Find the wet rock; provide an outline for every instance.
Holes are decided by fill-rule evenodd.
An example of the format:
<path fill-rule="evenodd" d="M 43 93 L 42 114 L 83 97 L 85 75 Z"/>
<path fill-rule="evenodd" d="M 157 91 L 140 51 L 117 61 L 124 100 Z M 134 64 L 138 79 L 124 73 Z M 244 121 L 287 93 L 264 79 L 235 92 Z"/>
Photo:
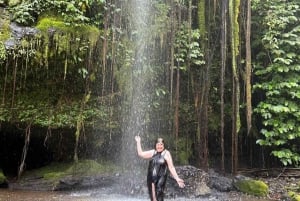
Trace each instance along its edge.
<path fill-rule="evenodd" d="M 218 190 L 216 191 L 224 192 L 228 192 L 234 190 L 235 190 L 233 183 L 233 179 L 229 177 L 222 176 L 222 175 L 218 173 L 213 170 L 209 170 L 209 180 L 208 185 L 209 187 Z"/>
<path fill-rule="evenodd" d="M 200 197 L 205 196 L 209 196 L 211 193 L 211 189 L 206 185 L 209 179 L 209 175 L 204 171 L 195 167 L 191 166 L 177 166 L 176 170 L 180 178 L 182 178 L 185 182 L 185 188 L 180 188 L 175 180 L 170 175 L 167 180 L 165 192 L 165 197 L 173 199 L 181 197 L 192 198 Z M 122 175 L 119 180 L 123 182 L 121 182 L 118 191 L 128 195 L 137 195 L 148 196 L 148 191 L 146 183 L 147 183 L 145 175 L 138 175 L 134 177 L 130 176 Z"/>
<path fill-rule="evenodd" d="M 55 184 L 53 181 L 47 180 L 40 178 L 35 177 L 31 177 L 23 180 L 21 182 L 19 181 L 12 181 L 9 183 L 9 187 L 10 189 L 21 190 L 40 191 L 52 191 L 55 186 Z"/>
<path fill-rule="evenodd" d="M 114 177 L 104 176 L 95 176 L 91 177 L 89 176 L 79 177 L 75 177 L 69 176 L 59 180 L 59 183 L 52 189 L 57 191 L 68 190 L 74 190 L 91 188 L 100 187 L 113 186 L 114 183 L 115 185 L 116 180 Z"/>
<path fill-rule="evenodd" d="M 39 30 L 35 28 L 31 27 L 19 26 L 19 25 L 15 23 L 11 23 L 10 26 L 11 31 L 12 35 L 12 37 L 6 41 L 4 42 L 6 49 L 13 49 L 15 46 L 19 44 L 21 39 L 25 37 L 32 36 L 34 36 L 39 33 Z"/>
<path fill-rule="evenodd" d="M 39 31 L 35 28 L 31 27 L 19 26 L 19 25 L 15 23 L 11 23 L 10 26 L 10 28 L 12 32 L 12 34 L 14 38 L 19 40 L 20 39 L 21 39 L 26 36 L 32 36 L 36 35 Z"/>
<path fill-rule="evenodd" d="M 95 175 L 91 176 L 68 176 L 63 178 L 58 181 L 53 180 L 49 180 L 41 178 L 31 178 L 23 179 L 22 182 L 12 182 L 9 184 L 9 188 L 14 189 L 24 190 L 45 191 L 57 191 L 78 190 L 92 188 L 104 187 L 108 187 L 113 186 L 116 182 L 117 178 L 114 176 L 98 175 Z"/>
<path fill-rule="evenodd" d="M 207 185 L 207 184 L 209 180 L 209 174 L 204 171 L 195 167 L 191 166 L 177 166 L 176 169 L 179 176 L 181 178 L 185 181 L 185 186 L 184 188 L 180 188 L 175 180 L 171 177 L 167 180 L 166 189 L 166 196 L 169 197 L 173 198 L 180 197 L 184 197 L 193 198 L 201 196 L 208 196 L 211 194 L 211 190 Z"/>

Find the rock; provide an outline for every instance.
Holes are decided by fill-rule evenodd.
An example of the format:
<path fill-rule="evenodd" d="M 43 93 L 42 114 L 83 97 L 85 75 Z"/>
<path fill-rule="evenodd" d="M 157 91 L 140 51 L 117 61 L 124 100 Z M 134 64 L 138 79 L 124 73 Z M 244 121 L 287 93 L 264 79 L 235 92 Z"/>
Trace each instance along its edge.
<path fill-rule="evenodd" d="M 100 187 L 111 186 L 116 182 L 114 178 L 115 177 L 101 176 L 97 176 L 89 177 L 91 176 L 75 177 L 70 176 L 62 179 L 59 182 L 59 183 L 52 189 L 56 191 L 69 190 L 74 190 L 91 188 Z"/>
<path fill-rule="evenodd" d="M 37 28 L 29 27 L 19 26 L 19 25 L 15 23 L 11 23 L 10 26 L 11 31 L 12 35 L 12 37 L 6 41 L 5 41 L 4 45 L 5 44 L 6 49 L 12 49 L 21 42 L 19 41 L 26 36 L 34 36 L 39 33 L 39 30 L 35 29 Z"/>
<path fill-rule="evenodd" d="M 269 189 L 268 190 L 268 185 L 264 182 L 260 180 L 248 179 L 244 179 L 246 180 L 237 180 L 234 184 L 235 187 L 240 191 L 251 195 L 260 196 L 267 196 Z"/>
<path fill-rule="evenodd" d="M 113 187 L 117 192 L 121 192 L 125 194 L 140 194 L 144 195 L 149 193 L 146 186 L 146 180 L 139 177 L 134 177 L 135 179 L 133 181 L 132 177 L 126 177 L 126 175 L 103 175 L 81 176 L 80 175 L 68 176 L 62 178 L 57 181 L 53 181 L 42 178 L 31 177 L 26 179 L 23 179 L 22 182 L 14 183 L 9 186 L 14 189 L 33 190 L 63 191 L 64 190 L 77 190 L 90 188 Z M 204 171 L 195 167 L 191 166 L 180 166 L 176 168 L 178 174 L 185 182 L 185 188 L 180 188 L 175 180 L 170 176 L 167 181 L 165 193 L 166 197 L 172 198 L 181 197 L 195 198 L 201 196 L 209 196 L 211 193 L 211 189 L 207 185 L 209 179 L 209 175 Z"/>
<path fill-rule="evenodd" d="M 0 170 L 0 188 L 7 188 L 8 187 L 8 183 L 6 177 L 3 173 L 1 169 Z"/>
<path fill-rule="evenodd" d="M 28 178 L 30 179 L 25 179 L 20 182 L 20 181 L 11 182 L 9 183 L 9 187 L 10 189 L 19 190 L 39 191 L 52 191 L 55 186 L 55 184 L 53 181 L 47 180 L 40 178 Z"/>
<path fill-rule="evenodd" d="M 223 176 L 216 172 L 212 170 L 210 170 L 209 173 L 209 180 L 208 185 L 209 187 L 217 190 L 218 191 L 223 192 L 227 192 L 231 191 L 235 189 L 233 185 L 233 180 L 229 177 L 227 177 Z"/>
<path fill-rule="evenodd" d="M 180 189 L 176 181 L 171 177 L 168 178 L 166 186 L 166 197 L 170 197 L 174 198 L 179 197 L 184 197 L 193 198 L 201 196 L 208 196 L 211 194 L 211 190 L 207 185 L 209 179 L 209 175 L 204 171 L 195 167 L 191 166 L 177 166 L 176 170 L 180 178 L 182 178 L 185 182 L 185 187 Z"/>
<path fill-rule="evenodd" d="M 87 176 L 80 176 L 76 175 L 78 176 L 67 176 L 59 180 L 60 181 L 49 180 L 41 178 L 32 178 L 26 179 L 21 182 L 10 183 L 9 186 L 12 189 L 26 190 L 43 191 L 57 191 L 74 190 L 78 190 L 90 188 L 108 187 L 112 186 L 117 182 L 117 178 L 114 176 L 99 175 Z"/>

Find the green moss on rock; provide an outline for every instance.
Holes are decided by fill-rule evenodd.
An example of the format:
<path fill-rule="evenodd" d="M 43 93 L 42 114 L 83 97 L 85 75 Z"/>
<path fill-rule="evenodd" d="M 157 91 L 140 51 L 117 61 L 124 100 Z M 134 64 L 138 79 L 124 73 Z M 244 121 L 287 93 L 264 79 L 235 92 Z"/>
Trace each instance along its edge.
<path fill-rule="evenodd" d="M 83 24 L 79 24 L 71 26 L 71 25 L 66 24 L 62 18 L 61 17 L 45 16 L 47 17 L 42 17 L 38 22 L 36 28 L 45 33 L 47 33 L 52 30 L 53 31 L 62 33 L 67 34 L 80 36 L 87 37 L 92 43 L 96 41 L 98 37 L 100 32 L 99 29 L 94 26 Z"/>
<path fill-rule="evenodd" d="M 240 191 L 251 195 L 260 196 L 266 196 L 268 192 L 268 185 L 262 181 L 258 180 L 254 180 L 250 179 L 248 180 L 242 180 L 235 182 L 235 187 Z"/>
<path fill-rule="evenodd" d="M 293 191 L 289 191 L 288 194 L 292 201 L 300 201 L 300 194 L 297 193 Z"/>
<path fill-rule="evenodd" d="M 80 160 L 82 161 L 67 163 L 54 163 L 52 164 L 39 169 L 34 170 L 25 172 L 24 176 L 23 174 L 23 179 L 25 179 L 29 177 L 39 178 L 43 178 L 49 180 L 58 180 L 62 178 L 70 175 L 75 176 L 84 176 L 95 175 L 100 174 L 111 173 L 117 170 L 117 168 L 115 165 L 107 163 L 98 163 L 97 161 L 91 160 Z"/>
<path fill-rule="evenodd" d="M 6 49 L 4 43 L 4 42 L 10 38 L 11 34 L 9 25 L 9 21 L 5 19 L 1 19 L 0 22 L 0 62 L 2 59 L 2 61 L 6 59 Z"/>
<path fill-rule="evenodd" d="M 2 170 L 0 168 L 0 184 L 6 183 L 6 179 L 5 175 L 4 175 Z"/>

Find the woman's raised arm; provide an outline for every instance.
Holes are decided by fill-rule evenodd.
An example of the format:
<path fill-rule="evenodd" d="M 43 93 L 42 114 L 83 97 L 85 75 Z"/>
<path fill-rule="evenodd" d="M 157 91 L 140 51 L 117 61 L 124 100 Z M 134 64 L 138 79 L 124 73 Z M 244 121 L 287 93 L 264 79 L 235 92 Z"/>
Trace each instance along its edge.
<path fill-rule="evenodd" d="M 141 145 L 141 140 L 140 136 L 135 136 L 135 138 L 137 145 L 137 150 L 138 154 L 141 158 L 148 159 L 152 157 L 154 153 L 154 150 L 143 151 Z"/>

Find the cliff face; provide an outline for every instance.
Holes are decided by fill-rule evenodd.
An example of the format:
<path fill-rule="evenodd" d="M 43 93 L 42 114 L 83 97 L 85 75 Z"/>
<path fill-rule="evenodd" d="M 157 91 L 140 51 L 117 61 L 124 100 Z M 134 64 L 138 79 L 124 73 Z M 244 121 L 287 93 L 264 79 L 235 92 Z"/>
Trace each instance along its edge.
<path fill-rule="evenodd" d="M 6 174 L 15 176 L 20 169 L 20 163 L 25 170 L 41 167 L 55 161 L 72 161 L 74 154 L 74 146 L 78 146 L 79 157 L 96 157 L 100 154 L 105 157 L 104 147 L 108 140 L 104 140 L 115 120 L 107 118 L 113 111 L 107 103 L 110 98 L 99 99 L 98 81 L 101 65 L 98 59 L 101 46 L 97 46 L 97 41 L 101 44 L 100 33 L 99 29 L 90 25 L 72 26 L 67 24 L 59 17 L 40 17 L 34 27 L 22 26 L 10 20 L 10 16 L 6 8 L 0 8 L 0 66 L 0 97 L 1 101 L 0 110 L 1 127 L 0 132 L 1 145 L 0 152 L 0 166 Z M 84 140 L 82 136 L 89 137 Z M 77 139 L 75 133 L 79 134 Z M 112 123 L 109 126 L 108 121 Z"/>

